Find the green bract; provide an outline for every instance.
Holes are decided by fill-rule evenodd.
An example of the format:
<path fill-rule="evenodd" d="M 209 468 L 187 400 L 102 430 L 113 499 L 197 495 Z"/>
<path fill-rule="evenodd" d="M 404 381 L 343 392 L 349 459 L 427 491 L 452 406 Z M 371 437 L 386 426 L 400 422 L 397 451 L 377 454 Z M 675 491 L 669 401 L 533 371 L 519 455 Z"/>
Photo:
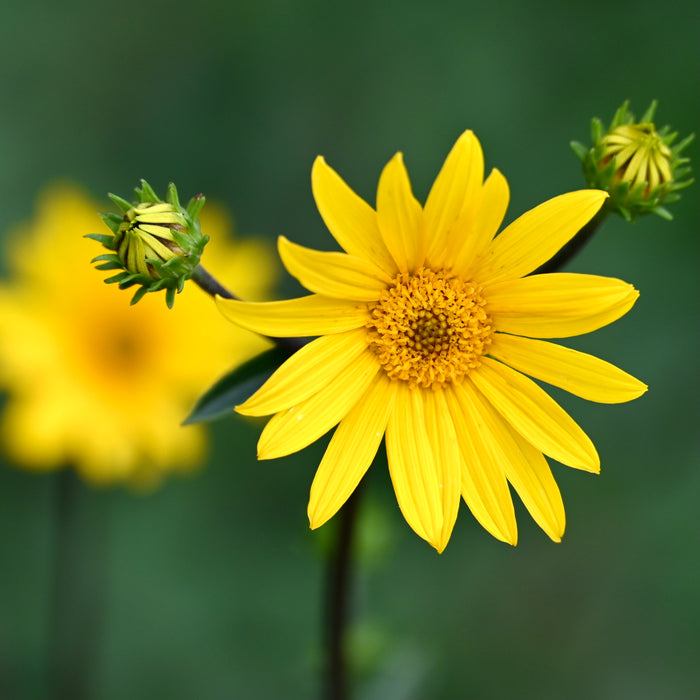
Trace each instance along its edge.
<path fill-rule="evenodd" d="M 666 126 L 657 130 L 652 122 L 657 105 L 654 100 L 638 123 L 628 108 L 627 100 L 617 111 L 608 129 L 604 130 L 601 120 L 595 117 L 591 123 L 592 146 L 588 148 L 580 143 L 572 141 L 571 146 L 582 162 L 583 172 L 590 187 L 607 191 L 611 195 L 605 206 L 612 212 L 617 212 L 630 221 L 643 214 L 654 213 L 666 219 L 673 218 L 665 206 L 680 199 L 678 191 L 690 185 L 694 181 L 690 176 L 689 159 L 681 156 L 681 152 L 693 141 L 693 133 L 674 146 L 678 134 Z"/>
<path fill-rule="evenodd" d="M 105 283 L 118 283 L 121 290 L 140 284 L 130 303 L 135 304 L 148 292 L 166 289 L 166 302 L 169 308 L 173 307 L 175 294 L 182 291 L 185 281 L 191 277 L 199 264 L 202 252 L 210 237 L 202 234 L 198 216 L 205 202 L 204 196 L 200 194 L 190 200 L 186 208 L 181 207 L 175 185 L 170 182 L 165 201 L 161 200 L 146 181 L 142 179 L 141 186 L 134 189 L 138 200 L 131 202 L 110 193 L 109 198 L 123 210 L 123 215 L 114 213 L 100 214 L 103 220 L 111 230 L 112 234 L 90 234 L 86 236 L 99 242 L 112 252 L 95 257 L 92 261 L 99 270 L 121 270 L 118 274 L 106 279 Z"/>

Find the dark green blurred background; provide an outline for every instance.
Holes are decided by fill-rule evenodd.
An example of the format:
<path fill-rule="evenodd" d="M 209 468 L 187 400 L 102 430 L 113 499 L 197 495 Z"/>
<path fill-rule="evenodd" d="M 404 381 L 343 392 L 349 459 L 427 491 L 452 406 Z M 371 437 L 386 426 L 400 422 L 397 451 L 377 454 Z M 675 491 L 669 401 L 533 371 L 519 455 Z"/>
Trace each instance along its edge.
<path fill-rule="evenodd" d="M 638 116 L 657 97 L 657 120 L 686 133 L 698 130 L 698 3 L 610 2 L 303 2 L 202 1 L 183 7 L 158 0 L 114 2 L 4 2 L 0 9 L 0 178 L 4 227 L 31 216 L 35 195 L 52 178 L 72 178 L 100 197 L 106 190 L 127 194 L 144 176 L 160 191 L 173 179 L 185 197 L 200 191 L 233 207 L 239 230 L 328 249 L 332 246 L 309 191 L 311 163 L 319 152 L 372 204 L 379 172 L 396 150 L 404 151 L 416 194 L 422 201 L 449 148 L 464 128 L 473 128 L 484 146 L 487 168 L 496 166 L 508 177 L 512 195 L 508 221 L 547 198 L 584 185 L 568 141 L 587 140 L 592 115 L 607 121 L 626 97 Z M 648 395 L 628 405 L 601 406 L 556 394 L 598 446 L 603 466 L 599 477 L 553 465 L 567 508 L 568 530 L 562 545 L 552 544 L 519 506 L 520 543 L 515 550 L 489 537 L 463 508 L 448 550 L 440 557 L 402 522 L 384 466 L 376 464 L 369 479 L 367 531 L 374 544 L 359 569 L 355 602 L 359 659 L 358 699 L 689 700 L 700 698 L 700 442 L 698 438 L 699 266 L 697 183 L 673 209 L 675 222 L 649 217 L 632 226 L 612 219 L 570 269 L 621 277 L 642 291 L 633 312 L 611 327 L 569 344 L 603 356 L 650 384 Z M 172 480 L 150 497 L 80 488 L 76 518 L 86 529 L 87 561 L 76 559 L 76 575 L 89 583 L 69 615 L 99 632 L 90 669 L 92 697 L 107 700 L 224 698 L 304 700 L 318 695 L 324 534 L 307 530 L 306 498 L 325 441 L 283 461 L 254 463 L 258 425 L 234 418 L 213 426 L 213 457 L 200 476 Z M 0 698 L 45 698 L 56 476 L 33 476 L 4 465 L 0 469 Z M 96 594 L 107 608 L 100 624 L 87 618 Z M 299 290 L 288 280 L 279 293 L 294 294 Z M 697 144 L 687 151 L 698 163 Z"/>

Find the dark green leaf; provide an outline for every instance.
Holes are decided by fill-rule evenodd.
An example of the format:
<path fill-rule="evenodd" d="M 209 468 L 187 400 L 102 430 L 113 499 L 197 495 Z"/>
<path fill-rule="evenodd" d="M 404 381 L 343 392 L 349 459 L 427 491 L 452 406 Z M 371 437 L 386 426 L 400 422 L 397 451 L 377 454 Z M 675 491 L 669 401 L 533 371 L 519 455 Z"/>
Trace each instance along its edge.
<path fill-rule="evenodd" d="M 258 389 L 290 354 L 288 350 L 275 346 L 239 366 L 223 377 L 215 384 L 198 400 L 190 414 L 183 423 L 185 425 L 214 420 L 232 412 L 234 407 L 242 402 Z"/>

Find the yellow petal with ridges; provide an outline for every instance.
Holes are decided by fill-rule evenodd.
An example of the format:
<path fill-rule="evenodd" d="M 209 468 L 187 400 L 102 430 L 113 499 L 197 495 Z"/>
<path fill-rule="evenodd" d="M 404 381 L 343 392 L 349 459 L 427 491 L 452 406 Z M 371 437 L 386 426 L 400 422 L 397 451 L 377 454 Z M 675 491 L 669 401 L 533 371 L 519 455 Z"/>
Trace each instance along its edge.
<path fill-rule="evenodd" d="M 425 233 L 427 240 L 427 264 L 435 270 L 443 267 L 446 259 L 453 257 L 452 229 L 460 217 L 473 208 L 484 179 L 484 165 L 483 154 L 480 143 L 472 131 L 466 131 L 459 138 L 448 155 L 429 193 L 424 210 Z"/>
<path fill-rule="evenodd" d="M 473 268 L 487 249 L 497 232 L 504 218 L 509 202 L 509 188 L 506 179 L 497 169 L 493 169 L 476 197 L 473 210 L 464 213 L 451 232 L 451 245 L 455 246 L 456 254 L 452 266 L 456 273 L 466 278 L 473 278 Z"/>
<path fill-rule="evenodd" d="M 533 381 L 516 371 L 491 358 L 483 357 L 481 367 L 470 373 L 469 378 L 477 388 L 514 429 L 536 448 L 562 463 L 572 467 L 598 473 L 600 469 L 599 457 L 591 440 L 567 413 L 542 389 Z"/>
<path fill-rule="evenodd" d="M 532 272 L 554 255 L 589 222 L 598 211 L 607 197 L 607 193 L 599 190 L 580 190 L 555 197 L 527 212 L 511 224 L 495 239 L 482 260 L 478 281 L 485 283 L 522 277 Z"/>
<path fill-rule="evenodd" d="M 288 271 L 308 290 L 323 296 L 332 298 L 367 302 L 376 301 L 392 280 L 374 264 L 364 259 L 338 252 L 321 252 L 298 245 L 281 236 L 278 240 L 278 250 L 283 263 Z"/>
<path fill-rule="evenodd" d="M 454 427 L 449 414 L 449 410 L 443 392 L 428 390 L 424 392 L 425 406 L 425 423 L 428 437 L 435 458 L 440 496 L 442 504 L 443 524 L 436 550 L 440 553 L 444 550 L 450 538 L 457 517 L 461 496 L 461 482 L 462 460 Z"/>
<path fill-rule="evenodd" d="M 502 468 L 505 476 L 515 489 L 535 521 L 554 541 L 560 541 L 564 531 L 565 519 L 563 504 L 559 491 L 546 461 L 542 454 L 514 432 L 484 397 L 466 381 L 463 386 L 480 418 L 480 425 L 484 440 L 488 440 L 495 458 Z"/>
<path fill-rule="evenodd" d="M 412 193 L 410 182 L 401 153 L 397 153 L 384 168 L 380 177 L 377 194 L 377 220 L 382 238 L 400 272 L 414 271 L 418 265 L 422 264 L 425 254 L 425 240 L 422 227 L 422 208 Z"/>
<path fill-rule="evenodd" d="M 516 469 L 512 464 L 505 465 L 507 477 L 535 521 L 553 541 L 560 542 L 566 528 L 566 516 L 561 494 L 544 455 L 512 429 L 507 428 L 519 448 L 522 458 Z"/>
<path fill-rule="evenodd" d="M 258 459 L 272 459 L 287 455 L 302 449 L 318 439 L 344 418 L 365 392 L 376 376 L 380 366 L 371 350 L 366 350 L 340 374 L 309 398 L 272 417 L 261 434 L 258 444 Z"/>
<path fill-rule="evenodd" d="M 502 463 L 502 450 L 491 434 L 473 388 L 466 382 L 445 389 L 445 395 L 456 433 L 463 461 L 462 472 L 462 496 L 476 519 L 490 533 L 500 540 L 516 546 L 518 534 L 513 504 Z"/>
<path fill-rule="evenodd" d="M 397 268 L 379 233 L 376 212 L 346 184 L 338 174 L 319 156 L 315 160 L 312 170 L 312 189 L 319 212 L 330 232 L 342 248 L 349 254 L 373 262 L 391 276 L 396 274 Z"/>
<path fill-rule="evenodd" d="M 237 413 L 250 416 L 265 416 L 284 410 L 310 397 L 341 374 L 367 347 L 365 329 L 357 329 L 352 331 L 320 337 L 308 343 L 295 353 L 280 366 L 257 392 L 236 408 Z"/>
<path fill-rule="evenodd" d="M 633 286 L 614 278 L 573 273 L 548 273 L 485 286 L 483 292 L 487 305 L 487 310 L 493 321 L 495 330 L 516 335 L 544 338 L 562 338 L 584 334 L 598 329 L 618 319 L 630 310 L 640 294 Z"/>
<path fill-rule="evenodd" d="M 310 527 L 315 530 L 333 517 L 346 501 L 358 485 L 372 462 L 383 437 L 394 401 L 396 383 L 388 379 L 384 373 L 379 373 L 364 395 L 341 421 L 332 437 L 312 483 L 308 508 Z"/>
<path fill-rule="evenodd" d="M 621 403 L 637 398 L 647 391 L 647 386 L 629 374 L 607 362 L 588 354 L 545 341 L 499 333 L 495 333 L 488 349 L 488 354 L 519 371 L 588 400 L 603 403 Z"/>
<path fill-rule="evenodd" d="M 227 319 L 246 329 L 272 337 L 304 337 L 345 332 L 364 326 L 368 316 L 367 305 L 361 302 L 333 299 L 317 295 L 312 295 L 295 299 L 273 302 L 248 302 L 226 299 L 217 295 L 216 300 L 219 309 Z"/>
<path fill-rule="evenodd" d="M 404 382 L 397 382 L 396 396 L 386 431 L 386 444 L 390 475 L 399 506 L 407 522 L 418 535 L 437 548 L 440 544 L 443 521 L 442 505 L 440 497 L 437 468 L 426 430 L 423 392 L 417 389 L 410 389 Z"/>
<path fill-rule="evenodd" d="M 144 232 L 158 238 L 170 241 L 174 241 L 174 236 L 172 230 L 167 226 L 149 224 L 140 222 L 138 225 L 138 230 L 143 233 Z"/>

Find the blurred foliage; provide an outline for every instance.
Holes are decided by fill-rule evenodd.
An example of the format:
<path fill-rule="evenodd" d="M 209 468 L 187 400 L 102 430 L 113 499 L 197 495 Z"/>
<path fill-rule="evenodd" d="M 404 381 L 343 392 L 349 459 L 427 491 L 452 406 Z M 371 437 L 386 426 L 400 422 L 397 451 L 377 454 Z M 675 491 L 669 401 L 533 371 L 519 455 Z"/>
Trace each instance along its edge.
<path fill-rule="evenodd" d="M 2 87 L 0 180 L 6 225 L 29 217 L 36 192 L 55 177 L 69 177 L 98 193 L 127 190 L 143 176 L 160 192 L 171 179 L 185 192 L 202 192 L 233 207 L 239 230 L 321 247 L 329 240 L 310 194 L 310 166 L 319 152 L 370 202 L 381 167 L 396 150 L 403 150 L 421 201 L 456 135 L 472 127 L 484 146 L 487 168 L 498 167 L 510 181 L 512 200 L 507 219 L 550 197 L 585 185 L 567 143 L 585 138 L 591 116 L 606 118 L 624 98 L 641 105 L 657 98 L 665 119 L 683 135 L 697 129 L 699 7 L 687 1 L 662 14 L 652 0 L 566 4 L 549 1 L 486 3 L 358 0 L 354 3 L 276 0 L 264 3 L 205 0 L 181 12 L 162 0 L 111 3 L 30 1 L 0 7 L 0 83 Z M 360 681 L 358 700 L 386 700 L 519 697 L 523 700 L 692 700 L 700 690 L 700 570 L 697 495 L 700 490 L 697 357 L 700 351 L 698 197 L 692 188 L 674 208 L 674 222 L 610 220 L 570 269 L 623 278 L 642 290 L 638 304 L 622 321 L 577 342 L 576 347 L 606 358 L 650 384 L 648 395 L 630 405 L 600 406 L 557 395 L 592 437 L 603 459 L 599 478 L 554 466 L 567 509 L 568 528 L 562 545 L 554 545 L 524 516 L 516 549 L 498 544 L 463 512 L 448 550 L 439 557 L 403 525 L 381 462 L 370 471 L 367 487 L 387 515 L 393 540 L 380 563 L 359 567 L 354 605 L 366 647 L 382 655 Z M 172 481 L 150 497 L 75 487 L 77 530 L 95 567 L 103 566 L 105 616 L 96 631 L 99 647 L 87 671 L 94 696 L 105 700 L 203 697 L 307 699 L 317 694 L 324 561 L 305 520 L 308 491 L 323 444 L 274 464 L 253 461 L 260 424 L 234 417 L 215 424 L 213 456 L 203 473 L 191 479 Z M 12 700 L 45 698 L 58 476 L 35 476 L 4 466 L 0 471 L 0 696 Z M 697 143 L 685 153 L 697 162 Z M 299 291 L 288 279 L 282 293 Z"/>

